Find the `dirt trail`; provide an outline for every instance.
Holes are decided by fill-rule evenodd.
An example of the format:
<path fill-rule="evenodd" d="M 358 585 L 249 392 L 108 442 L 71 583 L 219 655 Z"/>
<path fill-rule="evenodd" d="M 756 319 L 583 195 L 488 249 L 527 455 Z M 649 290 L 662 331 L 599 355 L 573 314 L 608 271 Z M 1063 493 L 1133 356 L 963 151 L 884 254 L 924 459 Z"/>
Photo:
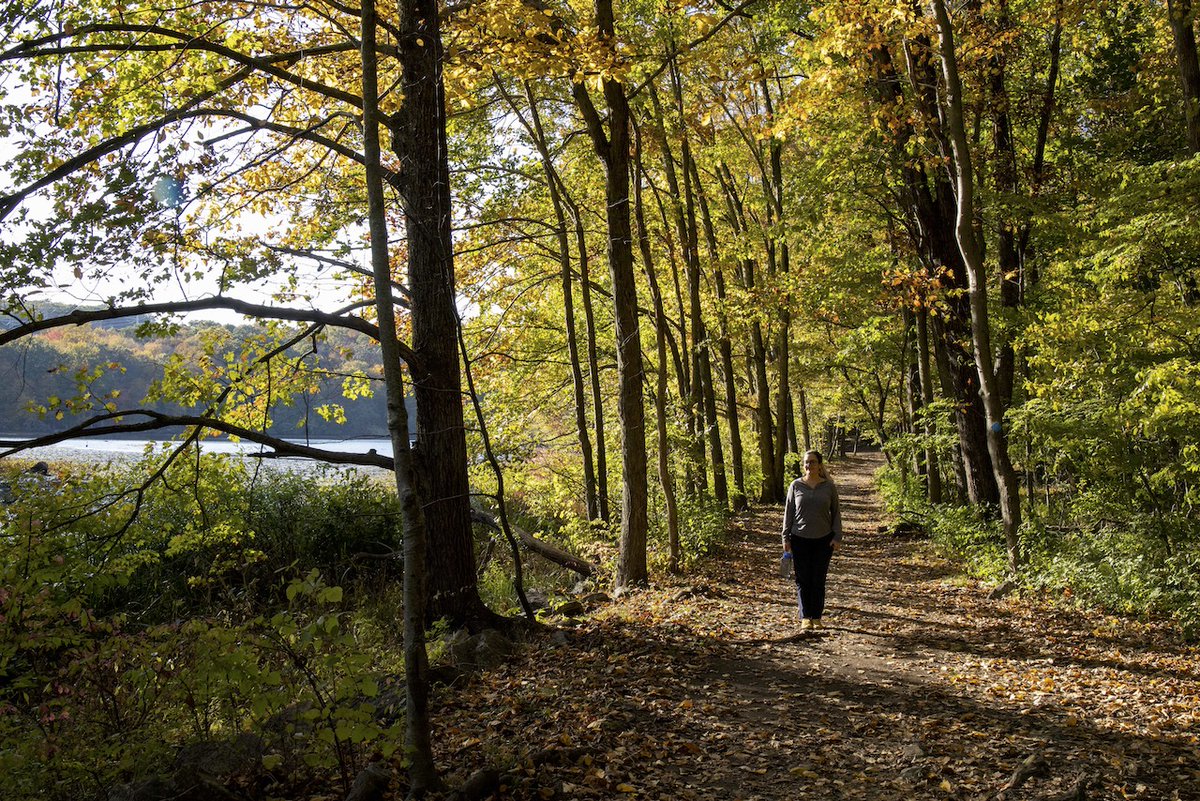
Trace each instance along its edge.
<path fill-rule="evenodd" d="M 532 643 L 520 661 L 492 673 L 441 710 L 443 761 L 463 774 L 483 761 L 510 766 L 500 798 L 823 799 L 1200 799 L 1200 655 L 1149 625 L 1007 599 L 996 601 L 931 556 L 927 545 L 879 534 L 880 510 L 869 480 L 879 458 L 865 455 L 831 465 L 844 503 L 845 541 L 832 566 L 825 631 L 801 633 L 796 626 L 793 586 L 777 577 L 779 508 L 760 508 L 738 519 L 734 542 L 698 576 L 635 594 L 570 628 Z"/>

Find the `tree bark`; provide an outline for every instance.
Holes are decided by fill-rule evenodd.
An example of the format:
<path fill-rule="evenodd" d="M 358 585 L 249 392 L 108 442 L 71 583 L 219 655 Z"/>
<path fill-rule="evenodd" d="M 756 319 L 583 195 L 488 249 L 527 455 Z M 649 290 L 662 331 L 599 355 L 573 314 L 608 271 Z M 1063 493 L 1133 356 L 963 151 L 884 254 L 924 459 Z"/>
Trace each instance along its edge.
<path fill-rule="evenodd" d="M 668 121 L 655 86 L 652 81 L 648 86 L 650 100 L 656 116 L 652 129 L 656 135 L 661 152 L 675 237 L 682 252 L 688 301 L 686 309 L 687 332 L 681 331 L 681 339 L 688 355 L 686 373 L 681 376 L 679 389 L 688 423 L 690 463 L 687 468 L 690 479 L 688 483 L 693 496 L 707 489 L 707 476 L 703 440 L 705 425 L 701 394 L 701 370 L 699 362 L 699 344 L 702 340 L 699 316 L 699 264 L 694 212 L 690 210 L 691 190 L 686 173 L 681 188 L 674 154 L 666 130 Z M 679 275 L 672 256 L 673 273 Z M 685 139 L 683 147 L 688 148 Z"/>
<path fill-rule="evenodd" d="M 730 432 L 730 452 L 737 451 L 733 467 L 735 484 L 734 497 L 730 497 L 716 403 L 716 389 L 709 356 L 710 350 L 705 342 L 704 383 L 706 415 L 711 419 L 709 431 L 714 473 L 714 491 L 719 502 L 727 506 L 733 501 L 734 508 L 739 508 L 745 503 L 744 480 L 742 476 L 740 432 L 736 407 L 736 389 L 733 383 L 731 352 L 728 357 L 721 351 L 730 349 L 724 312 L 721 307 L 719 320 L 721 329 L 717 338 L 718 354 L 722 361 L 722 368 L 729 368 L 724 377 L 724 398 L 726 405 L 726 422 Z M 723 276 L 720 264 L 721 254 L 707 199 L 695 160 L 689 154 L 688 169 L 694 185 L 709 254 L 709 261 L 712 266 L 719 304 L 723 307 L 725 297 Z"/>
<path fill-rule="evenodd" d="M 589 519 L 594 520 L 602 517 L 600 508 L 586 406 L 586 393 L 576 333 L 573 283 L 567 222 L 560 190 L 561 181 L 550 154 L 535 96 L 530 84 L 526 81 L 525 92 L 530 112 L 529 131 L 539 154 L 547 182 L 547 186 L 555 216 L 555 231 L 559 254 L 565 330 L 571 373 L 576 426 L 582 464 L 586 506 Z"/>
<path fill-rule="evenodd" d="M 798 391 L 801 426 L 801 431 L 803 439 L 803 448 L 802 452 L 806 452 L 812 449 L 812 438 L 806 391 L 802 385 Z"/>
<path fill-rule="evenodd" d="M 993 128 L 993 182 L 1000 207 L 998 221 L 997 254 L 1000 290 L 1000 303 L 1003 308 L 1016 309 L 1022 302 L 1021 260 L 1019 250 L 1019 225 L 1005 199 L 1015 199 L 1018 187 L 1017 167 L 1010 110 L 1010 101 L 1006 83 L 1007 73 L 1007 56 L 1002 48 L 989 59 L 989 97 Z M 996 368 L 997 389 L 1003 409 L 1008 409 L 1012 404 L 1015 370 L 1015 353 L 1009 336 L 1005 335 L 998 348 Z M 1009 27 L 1007 0 L 1000 0 L 998 7 L 998 26 L 1003 34 Z"/>
<path fill-rule="evenodd" d="M 410 786 L 419 795 L 435 788 L 439 780 L 433 756 L 429 704 L 428 658 L 426 649 L 424 619 L 427 595 L 426 525 L 421 502 L 415 490 L 403 375 L 397 339 L 379 137 L 380 122 L 376 38 L 377 18 L 373 0 L 366 0 L 362 7 L 361 28 L 364 152 L 372 266 L 388 412 L 388 427 L 394 454 L 394 473 L 403 531 L 403 555 L 404 643 L 406 706 L 405 753 L 409 763 Z"/>
<path fill-rule="evenodd" d="M 916 313 L 917 331 L 916 353 L 922 406 L 927 407 L 934 402 L 934 393 L 929 350 L 928 311 L 923 307 Z M 924 459 L 926 468 L 925 476 L 927 497 L 932 504 L 940 504 L 943 500 L 943 493 L 938 452 L 932 442 L 936 429 L 932 418 L 926 412 L 923 423 L 923 431 L 926 442 Z"/>
<path fill-rule="evenodd" d="M 787 436 L 788 396 L 790 392 L 790 296 L 785 294 L 779 309 L 779 329 L 776 333 L 775 348 L 779 386 L 776 402 L 774 451 L 770 479 L 771 501 L 781 504 L 785 499 L 784 459 L 787 448 Z M 764 175 L 764 188 L 767 193 L 768 221 L 772 226 L 782 227 L 784 223 L 784 210 L 782 176 L 782 142 L 773 136 L 769 145 L 770 176 Z M 790 273 L 790 249 L 785 235 L 781 232 L 773 234 L 768 246 L 773 277 Z M 761 85 L 767 120 L 774 120 L 774 107 L 768 83 L 764 78 Z"/>
<path fill-rule="evenodd" d="M 972 342 L 980 383 L 981 394 L 988 423 L 987 442 L 1000 491 L 1000 506 L 1010 571 L 1015 572 L 1024 564 L 1019 539 L 1021 515 L 1018 484 L 1010 459 L 999 390 L 991 361 L 992 350 L 985 267 L 981 247 L 975 228 L 975 192 L 973 166 L 963 114 L 963 91 L 958 69 L 953 30 L 944 0 L 931 0 L 939 34 L 940 52 L 946 91 L 946 130 L 950 141 L 958 204 L 956 236 L 967 270 L 970 287 Z"/>
<path fill-rule="evenodd" d="M 643 369 L 632 250 L 629 179 L 630 126 L 628 101 L 624 85 L 611 77 L 605 77 L 603 86 L 608 118 L 608 133 L 583 84 L 574 82 L 573 90 L 579 109 L 584 115 L 592 143 L 605 168 L 606 218 L 608 233 L 608 257 L 612 282 L 618 369 L 618 413 L 621 424 L 622 470 L 623 497 L 619 557 L 615 582 L 617 587 L 644 583 L 647 578 L 647 458 L 645 440 L 645 417 L 642 392 Z M 616 45 L 612 0 L 595 0 L 595 21 L 600 39 L 611 45 Z"/>
<path fill-rule="evenodd" d="M 400 161 L 399 184 L 404 207 L 412 312 L 413 348 L 426 370 L 413 378 L 417 411 L 417 458 L 426 490 L 424 515 L 431 522 L 428 561 L 430 572 L 428 617 L 477 626 L 497 619 L 479 600 L 471 527 L 463 403 L 457 341 L 458 326 L 451 235 L 450 185 L 445 128 L 446 121 L 441 70 L 443 55 L 437 4 L 434 0 L 404 0 L 398 5 L 403 104 L 393 117 L 393 149 Z"/>
<path fill-rule="evenodd" d="M 748 506 L 744 472 L 744 456 L 737 400 L 737 386 L 732 354 L 732 347 L 727 309 L 727 297 L 724 273 L 720 259 L 713 253 L 714 279 L 718 300 L 721 333 L 718 345 L 723 376 L 727 423 L 730 434 L 730 458 L 734 473 L 734 493 L 731 499 L 734 511 L 741 511 Z M 738 225 L 731 211 L 731 225 Z"/>
<path fill-rule="evenodd" d="M 667 407 L 668 388 L 667 373 L 667 349 L 668 325 L 664 309 L 661 292 L 654 267 L 649 238 L 646 226 L 641 187 L 641 172 L 639 168 L 634 186 L 634 210 L 638 233 L 638 243 L 654 306 L 657 364 L 654 403 L 658 443 L 657 456 L 657 469 L 660 483 L 662 487 L 667 523 L 669 555 L 668 570 L 672 573 L 681 572 L 682 554 L 675 484 L 670 464 L 670 443 L 668 434 Z M 636 157 L 640 166 L 641 150 L 639 137 Z"/>
<path fill-rule="evenodd" d="M 752 317 L 749 326 L 751 338 L 751 349 L 748 359 L 750 380 L 755 392 L 755 417 L 759 463 L 763 478 L 758 497 L 761 502 L 771 502 L 774 497 L 772 490 L 771 476 L 774 469 L 774 452 L 769 387 L 766 364 L 767 356 L 761 322 L 756 317 Z M 744 235 L 747 231 L 745 210 L 727 165 L 722 164 L 720 178 L 731 222 L 735 227 L 735 232 Z M 741 260 L 741 279 L 744 288 L 751 293 L 755 290 L 758 266 L 752 257 L 746 257 Z"/>
<path fill-rule="evenodd" d="M 916 249 L 930 275 L 943 283 L 945 313 L 935 328 L 939 357 L 939 368 L 947 379 L 945 394 L 955 400 L 954 421 L 959 437 L 959 476 L 970 502 L 992 507 L 999 502 L 999 491 L 987 444 L 985 416 L 979 390 L 977 371 L 971 355 L 963 343 L 970 340 L 970 307 L 967 298 L 968 274 L 955 238 L 956 205 L 950 180 L 942 175 L 928 176 L 922 166 L 913 163 L 904 150 L 914 133 L 910 124 L 902 125 L 894 148 L 901 175 L 900 195 L 911 224 L 909 228 Z M 907 102 L 920 108 L 937 141 L 943 141 L 936 88 L 938 84 L 930 42 L 920 34 L 904 44 L 915 100 L 906 101 L 889 47 L 883 46 L 871 50 L 875 86 L 881 103 L 899 108 Z"/>
<path fill-rule="evenodd" d="M 1197 45 L 1195 29 L 1195 17 L 1191 0 L 1167 0 L 1167 8 L 1185 105 L 1184 109 L 1187 139 L 1190 150 L 1193 154 L 1200 153 L 1200 58 L 1197 53 Z"/>
<path fill-rule="evenodd" d="M 590 387 L 595 437 L 597 490 L 600 518 L 606 522 L 611 522 L 610 497 L 608 489 L 607 444 L 603 397 L 600 383 L 596 325 L 594 307 L 591 294 L 590 261 L 582 215 L 577 205 L 565 198 L 571 210 L 579 262 L 581 297 L 584 314 Z"/>

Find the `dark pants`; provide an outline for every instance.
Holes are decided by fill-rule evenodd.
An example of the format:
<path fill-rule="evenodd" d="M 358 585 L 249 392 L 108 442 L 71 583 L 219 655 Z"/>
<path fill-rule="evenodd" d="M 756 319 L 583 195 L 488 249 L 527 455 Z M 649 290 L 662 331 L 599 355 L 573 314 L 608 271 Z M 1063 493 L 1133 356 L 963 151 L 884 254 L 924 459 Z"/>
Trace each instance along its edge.
<path fill-rule="evenodd" d="M 791 537 L 790 542 L 793 558 L 799 610 L 801 618 L 818 619 L 822 617 L 825 604 L 827 574 L 833 552 L 833 533 L 818 539 Z"/>

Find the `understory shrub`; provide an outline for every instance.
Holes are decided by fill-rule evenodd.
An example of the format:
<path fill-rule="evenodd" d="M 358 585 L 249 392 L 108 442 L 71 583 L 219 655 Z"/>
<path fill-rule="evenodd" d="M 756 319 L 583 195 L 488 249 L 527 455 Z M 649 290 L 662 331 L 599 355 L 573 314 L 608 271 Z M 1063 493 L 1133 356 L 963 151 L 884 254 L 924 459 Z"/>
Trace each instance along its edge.
<path fill-rule="evenodd" d="M 1025 508 L 1021 539 L 1026 561 L 1018 580 L 1028 590 L 1126 615 L 1168 617 L 1177 623 L 1187 638 L 1200 637 L 1200 533 L 1190 517 L 1151 511 L 1139 512 L 1125 499 L 1114 497 L 1105 485 L 1078 490 L 1071 504 L 1056 503 L 1056 519 L 1046 519 L 1046 505 Z M 1005 546 L 999 521 L 978 507 L 928 504 L 911 479 L 906 488 L 891 469 L 885 468 L 876 476 L 889 516 L 922 522 L 939 552 L 960 563 L 969 574 L 988 581 L 1002 581 L 1007 569 Z"/>
<path fill-rule="evenodd" d="M 162 454 L 149 454 L 141 464 L 62 476 L 19 491 L 0 511 L 0 791 L 4 799 L 106 799 L 117 786 L 152 778 L 170 781 L 172 765 L 184 746 L 243 738 L 255 751 L 246 769 L 284 798 L 291 782 L 342 784 L 342 792 L 367 759 L 390 753 L 404 724 L 388 685 L 402 675 L 398 600 L 399 564 L 389 556 L 400 548 L 392 489 L 359 476 L 249 472 L 238 461 L 206 456 L 165 461 Z M 364 551 L 386 558 L 359 560 Z M 372 593 L 354 593 L 371 583 Z"/>

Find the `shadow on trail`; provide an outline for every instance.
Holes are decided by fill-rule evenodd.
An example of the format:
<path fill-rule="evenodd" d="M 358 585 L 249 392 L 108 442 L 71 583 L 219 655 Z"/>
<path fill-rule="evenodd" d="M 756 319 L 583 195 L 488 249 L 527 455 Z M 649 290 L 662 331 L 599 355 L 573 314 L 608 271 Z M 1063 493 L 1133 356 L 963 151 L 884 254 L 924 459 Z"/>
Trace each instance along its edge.
<path fill-rule="evenodd" d="M 796 798 L 891 799 L 903 792 L 925 797 L 949 783 L 958 798 L 992 798 L 1026 757 L 1041 755 L 1046 774 L 1029 781 L 1030 795 L 1011 793 L 1009 799 L 1040 798 L 1075 785 L 1081 777 L 1099 787 L 1134 782 L 1144 786 L 1143 797 L 1168 799 L 1181 785 L 1194 751 L 1185 743 L 1116 731 L 1084 722 L 1068 708 L 1002 702 L 986 703 L 875 664 L 839 671 L 836 655 L 824 654 L 804 665 L 788 654 L 859 633 L 851 629 L 729 640 L 697 639 L 686 630 L 626 623 L 606 631 L 605 648 L 611 661 L 652 649 L 660 674 L 672 680 L 657 687 L 634 683 L 619 690 L 626 728 L 609 740 L 612 748 L 646 739 L 688 738 L 699 747 L 657 779 L 661 797 L 733 798 L 788 799 Z M 779 768 L 816 773 L 803 781 Z M 668 702 L 646 709 L 647 697 Z M 1198 798 L 1183 791 L 1178 798 Z M 804 786 L 810 795 L 795 795 Z"/>

